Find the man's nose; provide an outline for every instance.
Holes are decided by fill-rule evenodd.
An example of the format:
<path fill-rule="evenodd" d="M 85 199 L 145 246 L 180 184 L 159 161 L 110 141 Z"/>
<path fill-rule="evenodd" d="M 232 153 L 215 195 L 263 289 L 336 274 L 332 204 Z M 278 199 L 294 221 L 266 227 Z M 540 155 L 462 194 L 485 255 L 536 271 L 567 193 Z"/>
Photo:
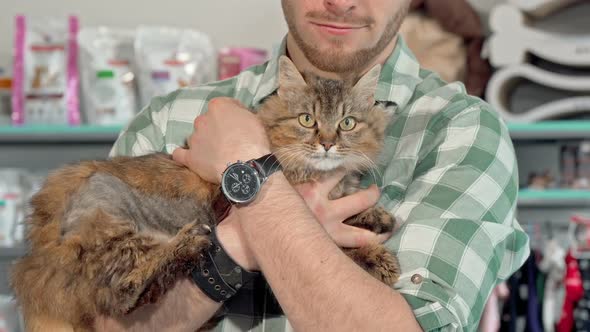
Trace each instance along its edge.
<path fill-rule="evenodd" d="M 328 11 L 336 15 L 341 16 L 347 14 L 353 10 L 354 10 L 356 6 L 355 4 L 356 0 L 324 0 L 324 5 L 327 11 Z"/>

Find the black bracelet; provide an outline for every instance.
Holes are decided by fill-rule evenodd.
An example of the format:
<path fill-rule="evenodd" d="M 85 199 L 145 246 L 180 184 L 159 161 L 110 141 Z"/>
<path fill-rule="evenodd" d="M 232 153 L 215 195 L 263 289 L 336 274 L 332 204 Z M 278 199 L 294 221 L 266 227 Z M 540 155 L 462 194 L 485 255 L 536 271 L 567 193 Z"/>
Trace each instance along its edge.
<path fill-rule="evenodd" d="M 261 273 L 257 272 L 251 272 L 244 269 L 235 262 L 224 250 L 217 237 L 215 228 L 209 235 L 212 245 L 206 254 L 204 258 L 200 261 L 199 266 L 192 271 L 192 278 L 196 285 L 210 298 L 216 302 L 223 302 L 234 296 L 245 284 L 250 282 Z"/>

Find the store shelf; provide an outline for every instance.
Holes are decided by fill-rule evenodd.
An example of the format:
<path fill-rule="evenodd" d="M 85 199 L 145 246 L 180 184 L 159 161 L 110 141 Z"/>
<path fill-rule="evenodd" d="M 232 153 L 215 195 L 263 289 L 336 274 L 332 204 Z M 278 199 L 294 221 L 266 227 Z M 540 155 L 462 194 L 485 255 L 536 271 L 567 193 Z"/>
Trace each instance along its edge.
<path fill-rule="evenodd" d="M 590 206 L 590 190 L 578 190 L 558 189 L 540 190 L 524 189 L 519 192 L 518 205 L 520 207 L 564 207 L 571 206 L 573 207 Z"/>
<path fill-rule="evenodd" d="M 534 123 L 509 123 L 508 126 L 510 134 L 513 139 L 538 139 L 542 140 L 565 139 L 585 139 L 590 138 L 590 121 L 582 121 L 563 120 L 559 121 L 546 121 Z"/>
<path fill-rule="evenodd" d="M 24 126 L 20 127 L 14 126 L 0 126 L 0 143 L 48 143 L 61 142 L 65 143 L 72 142 L 102 143 L 107 142 L 114 142 L 122 128 L 121 126 L 91 126 L 87 125 L 77 126 L 52 126 L 36 125 L 34 126 Z"/>
<path fill-rule="evenodd" d="M 24 256 L 26 253 L 26 247 L 23 245 L 17 245 L 19 246 L 10 247 L 6 247 L 0 246 L 0 260 L 6 261 L 7 260 L 11 260 Z"/>

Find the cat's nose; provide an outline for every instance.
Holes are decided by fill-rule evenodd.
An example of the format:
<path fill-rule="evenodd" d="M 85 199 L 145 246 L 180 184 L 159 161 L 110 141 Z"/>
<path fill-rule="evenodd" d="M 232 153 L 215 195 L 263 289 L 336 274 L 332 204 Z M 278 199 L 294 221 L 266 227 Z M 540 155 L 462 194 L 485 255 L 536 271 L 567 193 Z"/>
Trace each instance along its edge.
<path fill-rule="evenodd" d="M 335 144 L 332 142 L 320 142 L 320 144 L 324 147 L 325 151 L 329 151 L 331 147 L 333 147 Z"/>

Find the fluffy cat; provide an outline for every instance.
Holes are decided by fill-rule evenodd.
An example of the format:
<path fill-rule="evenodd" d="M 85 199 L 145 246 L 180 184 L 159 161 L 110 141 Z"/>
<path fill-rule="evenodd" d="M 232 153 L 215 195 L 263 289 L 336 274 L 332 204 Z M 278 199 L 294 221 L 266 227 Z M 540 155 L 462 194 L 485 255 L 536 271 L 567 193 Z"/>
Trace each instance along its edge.
<path fill-rule="evenodd" d="M 97 314 L 116 315 L 125 314 L 141 304 L 156 301 L 179 277 L 188 275 L 210 245 L 207 235 L 214 222 L 212 202 L 220 193 L 219 186 L 204 181 L 196 174 L 164 154 L 159 153 L 138 157 L 118 157 L 104 161 L 89 161 L 63 167 L 50 175 L 41 189 L 32 199 L 33 212 L 26 220 L 29 252 L 13 266 L 11 282 L 29 328 L 42 324 L 71 325 L 75 331 L 91 330 Z M 331 198 L 338 198 L 358 191 L 360 174 L 369 170 L 380 152 L 389 115 L 384 108 L 375 105 L 373 98 L 381 67 L 377 66 L 355 83 L 325 79 L 310 75 L 305 80 L 287 57 L 281 57 L 279 68 L 279 91 L 265 101 L 257 111 L 266 129 L 273 151 L 281 163 L 284 173 L 292 184 L 321 178 L 341 169 L 347 170 L 347 175 L 331 193 Z M 380 245 L 370 245 L 362 248 L 344 250 L 350 257 L 374 276 L 388 284 L 395 282 L 400 273 L 396 258 Z M 380 233 L 393 230 L 394 218 L 379 206 L 348 219 L 346 223 Z"/>

